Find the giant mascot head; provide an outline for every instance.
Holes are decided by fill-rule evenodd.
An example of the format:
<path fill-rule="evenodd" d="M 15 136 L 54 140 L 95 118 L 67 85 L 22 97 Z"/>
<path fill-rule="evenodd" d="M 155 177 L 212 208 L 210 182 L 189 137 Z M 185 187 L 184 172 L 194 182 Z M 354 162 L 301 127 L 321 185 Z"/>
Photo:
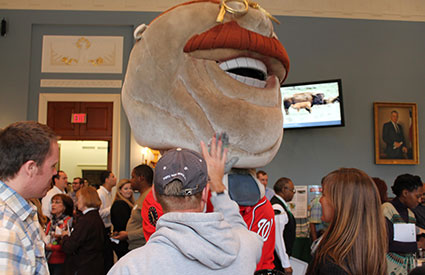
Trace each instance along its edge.
<path fill-rule="evenodd" d="M 163 150 L 175 147 L 182 147 L 200 151 L 199 140 L 208 140 L 215 132 L 225 132 L 230 136 L 229 159 L 236 156 L 239 160 L 234 167 L 241 168 L 252 168 L 264 166 L 272 160 L 279 148 L 283 136 L 280 85 L 286 77 L 289 67 L 288 57 L 284 48 L 275 35 L 270 15 L 256 4 L 241 0 L 221 2 L 215 1 L 193 1 L 176 6 L 161 14 L 147 28 L 139 28 L 135 33 L 137 40 L 131 53 L 122 94 L 123 104 L 136 140 L 141 145 Z"/>

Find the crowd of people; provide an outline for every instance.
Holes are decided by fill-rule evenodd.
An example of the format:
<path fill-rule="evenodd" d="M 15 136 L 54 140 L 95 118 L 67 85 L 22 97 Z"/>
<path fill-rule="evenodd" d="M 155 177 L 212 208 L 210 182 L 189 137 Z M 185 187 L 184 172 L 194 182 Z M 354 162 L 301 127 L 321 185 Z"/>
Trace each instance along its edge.
<path fill-rule="evenodd" d="M 144 165 L 140 165 L 133 170 L 133 179 L 121 179 L 117 184 L 114 174 L 109 171 L 103 171 L 100 175 L 100 185 L 96 191 L 95 185 L 84 185 L 84 179 L 76 176 L 71 184 L 67 182 L 67 175 L 64 171 L 60 171 L 52 177 L 52 187 L 43 198 L 31 200 L 41 202 L 41 209 L 38 213 L 39 220 L 48 220 L 48 222 L 40 222 L 42 232 L 42 238 L 45 243 L 49 274 L 105 274 L 110 270 L 114 263 L 130 251 L 145 244 L 142 228 L 141 209 L 137 204 L 142 205 L 141 201 L 136 202 L 132 190 L 143 191 L 151 186 L 153 172 L 151 167 Z M 143 186 L 140 181 L 145 181 L 145 176 L 150 180 Z M 142 194 L 142 198 L 147 196 Z M 67 186 L 71 186 L 70 190 Z"/>
<path fill-rule="evenodd" d="M 256 182 L 265 187 L 260 193 L 262 197 L 253 205 L 244 205 L 240 200 L 233 198 L 224 182 L 227 151 L 220 136 L 214 136 L 208 147 L 201 141 L 202 155 L 190 150 L 178 148 L 165 152 L 154 169 L 144 164 L 133 168 L 130 179 L 117 180 L 111 171 L 103 171 L 100 176 L 100 186 L 97 190 L 81 177 L 75 177 L 70 184 L 66 173 L 55 169 L 59 154 L 56 135 L 46 126 L 35 122 L 18 122 L 0 130 L 0 273 L 21 274 L 209 274 L 294 274 L 291 257 L 309 262 L 306 274 L 425 274 L 422 267 L 416 267 L 418 252 L 425 247 L 425 189 L 419 176 L 404 174 L 397 177 L 392 185 L 393 199 L 388 199 L 386 183 L 356 168 L 340 168 L 323 177 L 321 182 L 322 194 L 310 202 L 308 217 L 296 217 L 289 203 L 296 193 L 296 187 L 291 179 L 284 177 L 278 179 L 271 189 L 268 185 L 268 174 L 264 171 L 256 171 Z"/>

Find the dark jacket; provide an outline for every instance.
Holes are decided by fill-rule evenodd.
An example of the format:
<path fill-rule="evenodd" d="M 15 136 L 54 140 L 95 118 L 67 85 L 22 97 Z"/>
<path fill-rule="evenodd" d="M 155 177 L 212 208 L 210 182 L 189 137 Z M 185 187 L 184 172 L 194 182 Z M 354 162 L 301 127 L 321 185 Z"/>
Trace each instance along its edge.
<path fill-rule="evenodd" d="M 404 137 L 403 131 L 403 127 L 399 124 L 397 124 L 399 131 L 397 132 L 394 127 L 393 123 L 391 121 L 386 123 L 385 123 L 383 127 L 383 132 L 382 136 L 384 141 L 386 144 L 385 152 L 387 158 L 403 158 L 403 153 L 401 148 L 406 147 L 406 143 Z M 393 148 L 393 143 L 395 142 L 402 142 L 403 144 L 398 148 Z"/>
<path fill-rule="evenodd" d="M 66 253 L 65 268 L 65 274 L 82 275 L 84 274 L 91 275 L 103 274 L 103 253 L 105 238 L 106 238 L 105 233 L 104 225 L 97 209 L 88 212 L 84 215 L 80 216 L 70 236 L 63 237 L 62 244 L 62 250 Z"/>
<path fill-rule="evenodd" d="M 121 200 L 117 200 L 112 204 L 111 211 L 111 221 L 115 232 L 125 231 L 127 223 L 130 217 L 132 209 L 125 201 Z M 124 255 L 129 252 L 128 245 L 128 241 L 122 240 L 118 244 L 112 243 L 113 250 L 114 250 L 119 260 Z M 138 215 L 141 215 L 140 211 Z"/>

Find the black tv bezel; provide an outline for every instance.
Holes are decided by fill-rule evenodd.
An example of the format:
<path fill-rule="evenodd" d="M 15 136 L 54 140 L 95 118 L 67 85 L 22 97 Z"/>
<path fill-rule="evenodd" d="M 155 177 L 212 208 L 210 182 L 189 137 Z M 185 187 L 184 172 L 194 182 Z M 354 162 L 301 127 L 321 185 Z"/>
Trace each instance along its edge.
<path fill-rule="evenodd" d="M 279 88 L 298 86 L 317 84 L 332 83 L 338 83 L 338 88 L 340 103 L 340 110 L 341 122 L 340 124 L 328 125 L 323 125 L 305 126 L 297 127 L 285 128 L 285 120 L 284 118 L 283 128 L 285 131 L 288 130 L 304 129 L 317 128 L 341 127 L 345 127 L 344 105 L 343 95 L 342 88 L 342 79 L 331 79 L 327 80 L 311 81 L 305 82 L 301 82 L 286 84 L 282 84 Z M 283 106 L 283 102 L 284 98 L 282 94 L 281 89 L 280 91 L 282 98 L 282 105 L 281 103 L 283 116 L 285 116 L 285 112 Z"/>

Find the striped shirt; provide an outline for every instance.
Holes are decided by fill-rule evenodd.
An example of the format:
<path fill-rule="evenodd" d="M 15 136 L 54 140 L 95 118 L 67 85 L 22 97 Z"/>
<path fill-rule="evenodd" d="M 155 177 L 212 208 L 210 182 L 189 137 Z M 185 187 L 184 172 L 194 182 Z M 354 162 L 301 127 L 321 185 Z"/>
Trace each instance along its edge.
<path fill-rule="evenodd" d="M 16 192 L 0 180 L 0 274 L 49 274 L 44 248 L 44 244 L 41 239 L 40 230 L 36 208 L 30 204 Z"/>
<path fill-rule="evenodd" d="M 309 222 L 315 225 L 316 232 L 320 232 L 318 231 L 323 230 L 329 225 L 321 220 L 322 212 L 322 208 L 320 202 L 320 200 L 321 196 L 317 196 L 311 201 L 310 206 L 310 211 Z"/>
<path fill-rule="evenodd" d="M 309 219 L 310 223 L 321 223 L 322 210 L 321 206 L 320 201 L 321 196 L 317 196 L 311 201 L 310 206 L 310 217 Z"/>

